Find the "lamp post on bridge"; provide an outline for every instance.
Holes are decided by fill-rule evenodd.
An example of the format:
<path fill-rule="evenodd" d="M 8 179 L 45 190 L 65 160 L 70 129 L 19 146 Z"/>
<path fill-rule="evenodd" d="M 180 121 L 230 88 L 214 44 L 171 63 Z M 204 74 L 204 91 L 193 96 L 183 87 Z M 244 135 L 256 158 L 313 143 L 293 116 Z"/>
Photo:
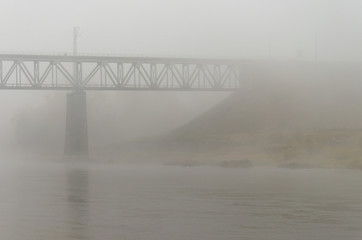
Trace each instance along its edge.
<path fill-rule="evenodd" d="M 77 42 L 78 38 L 80 35 L 80 27 L 78 26 L 73 28 L 73 56 L 77 56 L 78 54 L 78 46 Z M 74 62 L 73 65 L 73 78 L 75 82 L 75 83 L 78 87 L 80 84 L 80 80 L 78 74 L 78 66 L 77 62 Z"/>
<path fill-rule="evenodd" d="M 77 49 L 77 40 L 80 35 L 80 27 L 74 27 L 73 30 L 73 55 L 76 56 L 78 52 Z"/>

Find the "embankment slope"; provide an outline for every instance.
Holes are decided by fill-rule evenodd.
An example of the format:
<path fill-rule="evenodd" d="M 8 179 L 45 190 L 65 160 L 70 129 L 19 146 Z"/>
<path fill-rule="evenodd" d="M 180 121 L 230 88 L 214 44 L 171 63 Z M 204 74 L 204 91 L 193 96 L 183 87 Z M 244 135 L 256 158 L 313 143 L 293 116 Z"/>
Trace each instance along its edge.
<path fill-rule="evenodd" d="M 154 159 L 169 163 L 190 165 L 201 164 L 234 165 L 233 163 L 250 163 L 256 165 L 268 165 L 292 167 L 345 167 L 362 168 L 362 71 L 360 63 L 328 63 L 294 62 L 257 62 L 246 65 L 243 72 L 243 85 L 242 89 L 197 118 L 166 136 L 125 144 L 121 147 L 117 146 L 116 151 L 122 152 L 122 158 L 130 160 L 149 160 Z"/>

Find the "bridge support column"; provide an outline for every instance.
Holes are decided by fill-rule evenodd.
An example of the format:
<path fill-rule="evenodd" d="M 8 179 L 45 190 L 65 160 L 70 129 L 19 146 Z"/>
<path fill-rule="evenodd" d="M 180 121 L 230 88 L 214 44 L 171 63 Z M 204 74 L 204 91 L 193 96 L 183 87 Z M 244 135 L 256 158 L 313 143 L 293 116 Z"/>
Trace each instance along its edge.
<path fill-rule="evenodd" d="M 66 107 L 66 119 L 65 140 L 64 155 L 74 157 L 88 157 L 88 142 L 87 119 L 87 112 L 86 93 L 83 91 L 75 91 L 67 94 Z"/>

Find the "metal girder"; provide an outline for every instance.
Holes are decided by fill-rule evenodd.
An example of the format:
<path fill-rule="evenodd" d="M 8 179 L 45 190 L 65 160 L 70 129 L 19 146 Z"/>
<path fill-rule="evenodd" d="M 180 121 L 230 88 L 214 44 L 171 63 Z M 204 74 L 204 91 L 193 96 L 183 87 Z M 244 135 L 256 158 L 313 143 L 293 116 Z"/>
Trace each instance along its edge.
<path fill-rule="evenodd" d="M 239 61 L 233 60 L 199 59 L 169 58 L 115 57 L 85 56 L 63 56 L 41 55 L 18 55 L 0 54 L 0 89 L 71 90 L 147 90 L 200 91 L 230 91 L 239 89 L 241 86 L 241 65 Z"/>

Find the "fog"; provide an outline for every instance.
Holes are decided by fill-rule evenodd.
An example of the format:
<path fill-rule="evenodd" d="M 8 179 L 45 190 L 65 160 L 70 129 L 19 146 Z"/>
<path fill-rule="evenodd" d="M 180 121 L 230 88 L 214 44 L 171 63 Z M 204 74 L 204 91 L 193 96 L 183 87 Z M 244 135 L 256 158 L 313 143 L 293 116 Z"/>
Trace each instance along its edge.
<path fill-rule="evenodd" d="M 121 239 L 174 240 L 267 239 L 274 240 L 337 239 L 360 240 L 362 235 L 362 174 L 362 14 L 362 1 L 357 0 L 34 0 L 0 0 L 0 58 L 7 54 L 55 55 L 69 59 L 73 54 L 73 28 L 80 27 L 77 52 L 81 56 L 147 57 L 233 60 L 240 71 L 240 89 L 232 91 L 153 91 L 158 89 L 135 90 L 137 76 L 134 72 L 134 87 L 125 91 L 86 91 L 87 114 L 83 115 L 84 91 L 3 89 L 5 71 L 0 73 L 0 239 L 33 240 L 64 239 Z M 86 77 L 92 65 L 103 66 L 102 57 L 88 65 L 67 64 L 69 77 L 72 69 L 75 82 L 79 80 L 75 66 L 82 66 Z M 68 156 L 66 149 L 73 144 L 84 148 L 84 136 L 88 137 L 88 150 Z M 27 74 L 17 64 L 13 79 Z M 12 61 L 2 59 L 0 69 L 10 69 Z M 84 131 L 83 116 L 87 117 L 88 132 Z M 217 74 L 220 68 L 213 66 L 214 78 L 220 78 Z M 65 141 L 71 132 L 77 141 Z M 167 78 L 171 68 L 165 64 Z M 150 64 L 150 83 L 154 73 Z M 35 62 L 33 80 L 36 85 Z M 185 65 L 179 64 L 184 75 Z M 69 93 L 75 93 L 72 103 Z M 73 122 L 66 116 L 73 116 Z"/>
<path fill-rule="evenodd" d="M 360 60 L 361 47 L 359 43 L 361 39 L 360 1 L 354 0 L 341 1 L 335 0 L 307 0 L 303 1 L 293 0 L 274 0 L 238 1 L 234 0 L 218 1 L 199 0 L 195 1 L 183 1 L 179 0 L 167 1 L 158 0 L 148 1 L 97 1 L 93 0 L 63 1 L 17 1 L 3 0 L 1 4 L 1 14 L 4 20 L 0 25 L 2 30 L 1 51 L 48 52 L 72 52 L 72 26 L 80 26 L 82 35 L 79 39 L 79 52 L 88 53 L 103 53 L 140 55 L 145 56 L 207 56 L 211 57 L 224 56 L 231 56 L 239 58 L 264 58 L 268 57 L 290 59 L 301 57 L 307 59 L 314 59 L 316 46 L 319 60 Z"/>
<path fill-rule="evenodd" d="M 43 0 L 29 1 L 2 0 L 0 6 L 2 36 L 0 43 L 0 52 L 29 53 L 72 53 L 72 35 L 74 26 L 80 26 L 81 34 L 78 40 L 78 52 L 82 54 L 136 56 L 156 56 L 226 58 L 253 60 L 323 62 L 356 62 L 361 61 L 362 20 L 360 16 L 362 5 L 359 1 L 294 0 L 212 1 L 201 0 L 195 1 L 183 1 L 179 0 L 167 1 L 156 0 L 150 1 L 84 1 L 47 1 Z M 197 117 L 228 96 L 228 93 L 126 92 L 89 92 L 88 97 L 88 106 L 90 145 L 94 147 L 166 134 Z M 1 141 L 5 144 L 17 143 L 23 146 L 46 143 L 52 145 L 52 149 L 61 148 L 64 137 L 65 101 L 66 92 L 22 91 L 4 91 L 0 97 L 2 111 L 1 126 Z M 245 83 L 258 80 L 250 75 L 245 74 Z M 301 81 L 306 81 L 296 72 L 292 77 Z M 283 70 L 278 70 L 280 76 Z M 245 90 L 251 86 L 244 86 Z"/>
<path fill-rule="evenodd" d="M 97 149 L 111 145 L 121 144 L 127 141 L 133 141 L 167 134 L 174 129 L 179 127 L 206 111 L 211 107 L 229 95 L 229 93 L 216 93 L 138 92 L 133 93 L 127 92 L 89 92 L 87 96 L 89 144 L 92 149 Z M 20 98 L 8 108 L 4 118 L 2 118 L 4 133 L 1 138 L 5 148 L 13 148 L 17 151 L 25 150 L 35 153 L 39 151 L 43 153 L 61 155 L 64 148 L 66 105 L 65 98 L 66 92 L 49 93 L 35 92 L 24 94 L 25 91 L 10 91 L 9 98 Z"/>

